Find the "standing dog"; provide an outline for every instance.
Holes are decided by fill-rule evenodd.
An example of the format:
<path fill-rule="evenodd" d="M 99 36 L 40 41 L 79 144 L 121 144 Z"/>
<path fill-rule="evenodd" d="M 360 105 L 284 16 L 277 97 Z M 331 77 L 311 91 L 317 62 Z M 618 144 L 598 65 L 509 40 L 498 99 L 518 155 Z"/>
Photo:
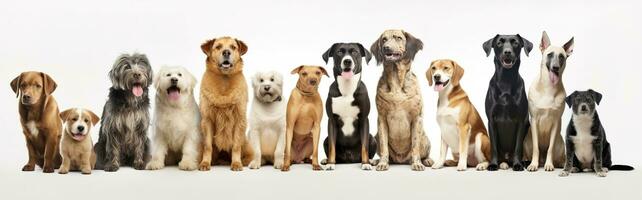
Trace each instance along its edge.
<path fill-rule="evenodd" d="M 109 77 L 112 83 L 109 93 L 108 99 L 103 109 L 101 120 L 101 128 L 99 134 L 99 138 L 94 148 L 97 156 L 96 168 L 111 172 L 117 171 L 121 165 L 129 165 L 138 170 L 144 170 L 149 147 L 149 142 L 147 136 L 147 131 L 150 124 L 149 109 L 150 103 L 148 93 L 148 88 L 152 82 L 152 75 L 153 73 L 148 58 L 143 54 L 134 53 L 130 55 L 124 54 L 118 57 L 112 67 L 109 73 Z"/>
<path fill-rule="evenodd" d="M 544 167 L 545 171 L 553 171 L 555 167 L 562 167 L 564 160 L 564 145 L 561 134 L 561 118 L 565 108 L 564 104 L 564 100 L 566 96 L 565 89 L 561 78 L 566 66 L 566 59 L 573 53 L 574 39 L 572 38 L 562 47 L 552 46 L 548 36 L 544 30 L 542 37 L 540 48 L 542 52 L 542 61 L 540 67 L 540 73 L 531 86 L 528 93 L 529 111 L 531 118 L 530 125 L 530 130 L 525 139 L 524 144 L 526 160 L 531 160 L 530 164 L 527 168 L 528 171 L 537 171 L 540 162 L 545 160 Z M 540 150 L 546 152 L 546 156 L 540 156 Z"/>
<path fill-rule="evenodd" d="M 384 63 L 384 70 L 377 87 L 376 102 L 378 113 L 378 131 L 376 138 L 379 145 L 378 152 L 380 160 L 374 162 L 377 171 L 388 170 L 390 162 L 402 164 L 411 164 L 412 170 L 422 171 L 427 166 L 431 166 L 433 161 L 429 158 L 430 148 L 430 143 L 425 133 L 423 125 L 423 102 L 415 74 L 410 71 L 412 61 L 416 53 L 424 47 L 422 41 L 402 30 L 387 30 L 370 46 L 378 64 Z"/>
<path fill-rule="evenodd" d="M 286 115 L 286 143 L 283 168 L 282 166 L 282 171 L 289 171 L 291 162 L 298 163 L 311 162 L 313 170 L 321 170 L 318 160 L 318 144 L 320 133 L 320 125 L 323 114 L 323 105 L 318 90 L 318 86 L 323 75 L 328 76 L 326 71 L 323 67 L 302 65 L 294 69 L 291 73 L 300 75 L 296 85 L 293 90 L 288 101 Z"/>
<path fill-rule="evenodd" d="M 245 133 L 247 124 L 246 109 L 248 99 L 246 82 L 243 73 L 243 61 L 241 56 L 245 54 L 248 48 L 244 42 L 230 37 L 221 37 L 209 40 L 201 45 L 201 49 L 206 56 L 206 71 L 202 77 L 200 96 L 201 129 L 203 136 L 203 149 L 202 160 L 199 167 L 201 171 L 210 170 L 212 164 L 217 164 L 217 161 L 227 162 L 231 161 L 231 170 L 240 171 L 253 159 L 253 150 L 246 138 Z"/>
<path fill-rule="evenodd" d="M 327 64 L 329 58 L 333 58 L 333 75 L 336 81 L 331 84 L 326 102 L 326 110 L 329 118 L 328 123 L 328 135 L 323 144 L 326 155 L 328 159 L 323 161 L 322 164 L 328 164 L 326 169 L 333 170 L 335 163 L 362 163 L 361 168 L 365 170 L 371 170 L 370 158 L 372 159 L 376 150 L 376 142 L 373 137 L 369 132 L 369 121 L 368 117 L 370 109 L 370 103 L 368 93 L 365 85 L 361 80 L 362 60 L 365 56 L 366 67 L 372 56 L 360 43 L 335 43 L 321 56 Z"/>
<path fill-rule="evenodd" d="M 40 72 L 24 72 L 11 81 L 10 85 L 19 100 L 18 111 L 19 109 L 20 120 L 25 138 L 29 157 L 27 164 L 22 169 L 22 171 L 34 171 L 36 165 L 42 168 L 44 173 L 53 173 L 54 169 L 59 167 L 61 163 L 61 158 L 58 148 L 61 136 L 62 124 L 59 115 L 59 110 L 55 98 L 51 95 L 55 90 L 57 85 L 53 79 L 47 74 Z"/>
<path fill-rule="evenodd" d="M 573 114 L 570 123 L 568 124 L 566 138 L 566 161 L 563 170 L 559 176 L 567 176 L 572 172 L 577 172 L 583 169 L 587 171 L 594 170 L 599 177 L 605 177 L 608 170 L 633 170 L 633 167 L 625 165 L 612 165 L 610 144 L 606 138 L 605 131 L 602 125 L 596 110 L 596 103 L 598 106 L 603 95 L 589 88 L 589 91 L 576 91 L 569 95 L 565 100 L 569 107 L 572 108 Z"/>
<path fill-rule="evenodd" d="M 491 158 L 488 170 L 493 171 L 498 170 L 498 162 L 502 162 L 499 167 L 502 169 L 509 169 L 508 161 L 512 166 L 514 171 L 522 171 L 524 167 L 522 163 L 523 151 L 523 142 L 529 126 L 528 113 L 528 103 L 525 90 L 524 82 L 519 72 L 521 49 L 523 48 L 526 55 L 532 50 L 533 44 L 519 35 L 498 35 L 483 43 L 483 49 L 488 57 L 493 49 L 496 56 L 494 56 L 495 72 L 490 81 L 485 103 L 486 113 L 488 120 L 488 128 L 491 146 Z"/>
<path fill-rule="evenodd" d="M 161 169 L 167 164 L 175 165 L 177 162 L 179 169 L 191 171 L 197 169 L 200 144 L 200 133 L 199 129 L 200 117 L 199 109 L 193 94 L 193 90 L 196 84 L 196 78 L 183 67 L 162 67 L 156 75 L 154 79 L 154 86 L 156 90 L 154 119 L 153 118 L 154 135 L 152 139 L 152 160 L 147 164 L 146 169 L 152 170 Z"/>
<path fill-rule="evenodd" d="M 92 127 L 96 125 L 100 120 L 98 116 L 89 110 L 78 108 L 74 108 L 63 111 L 60 116 L 65 125 L 60 146 L 60 153 L 62 156 L 62 164 L 59 170 L 59 174 L 65 174 L 72 170 L 80 170 L 82 174 L 91 174 L 91 170 L 94 168 L 96 160 L 96 155 L 93 149 L 93 143 L 90 132 Z"/>
<path fill-rule="evenodd" d="M 276 169 L 281 169 L 283 164 L 285 145 L 285 114 L 286 104 L 282 99 L 283 77 L 279 72 L 272 71 L 268 72 L 257 72 L 252 79 L 252 83 L 254 94 L 254 98 L 251 109 L 249 119 L 250 130 L 249 133 L 249 138 L 254 150 L 254 160 L 248 165 L 252 169 L 257 169 L 268 161 L 272 163 Z"/>
<path fill-rule="evenodd" d="M 460 80 L 464 74 L 464 69 L 454 61 L 445 59 L 433 61 L 426 74 L 430 86 L 435 84 L 434 88 L 439 94 L 437 117 L 438 123 L 441 129 L 441 141 L 440 158 L 431 168 L 436 169 L 440 168 L 445 164 L 449 166 L 457 165 L 457 170 L 461 171 L 465 170 L 469 166 L 476 166 L 476 170 L 486 170 L 490 156 L 490 144 L 487 131 L 479 114 L 460 85 Z M 445 161 L 447 151 L 450 146 L 454 160 Z"/>

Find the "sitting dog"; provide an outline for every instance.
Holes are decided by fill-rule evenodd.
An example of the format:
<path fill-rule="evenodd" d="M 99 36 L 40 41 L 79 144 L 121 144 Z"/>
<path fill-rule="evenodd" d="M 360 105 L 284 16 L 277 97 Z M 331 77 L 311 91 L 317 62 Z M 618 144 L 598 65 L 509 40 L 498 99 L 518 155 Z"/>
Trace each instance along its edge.
<path fill-rule="evenodd" d="M 498 162 L 502 162 L 499 168 L 504 169 L 508 169 L 510 163 L 514 171 L 522 171 L 524 168 L 522 161 L 523 153 L 523 142 L 529 126 L 528 111 L 528 103 L 525 90 L 524 82 L 519 73 L 520 59 L 521 48 L 523 48 L 526 55 L 532 50 L 532 43 L 519 35 L 498 35 L 483 43 L 483 49 L 488 57 L 493 49 L 496 56 L 494 56 L 495 72 L 490 81 L 485 101 L 491 147 L 491 158 L 488 170 L 495 171 L 498 169 Z"/>
<path fill-rule="evenodd" d="M 573 51 L 574 42 L 573 38 L 561 47 L 551 45 L 549 38 L 545 32 L 543 32 L 540 48 L 542 52 L 542 59 L 540 67 L 540 73 L 531 85 L 528 93 L 529 111 L 531 117 L 530 122 L 530 130 L 525 139 L 524 144 L 525 159 L 531 161 L 527 168 L 528 171 L 537 171 L 541 161 L 544 161 L 544 167 L 545 171 L 553 171 L 555 167 L 561 168 L 565 159 L 564 148 L 564 144 L 561 134 L 561 118 L 565 108 L 564 101 L 566 95 L 564 86 L 561 78 L 566 66 L 566 61 Z M 540 150 L 547 154 L 540 156 Z"/>
<path fill-rule="evenodd" d="M 486 128 L 478 112 L 460 85 L 460 80 L 464 74 L 464 70 L 457 62 L 450 60 L 445 59 L 441 60 L 436 60 L 432 62 L 426 74 L 430 86 L 434 85 L 434 90 L 439 93 L 437 116 L 437 120 L 441 130 L 441 142 L 440 159 L 432 165 L 432 169 L 440 169 L 445 164 L 449 166 L 457 165 L 457 170 L 461 171 L 465 170 L 469 166 L 476 166 L 476 170 L 486 170 L 490 156 L 490 144 Z M 448 147 L 450 147 L 454 160 L 445 161 Z"/>
<path fill-rule="evenodd" d="M 378 112 L 378 132 L 376 138 L 379 145 L 378 152 L 380 159 L 374 162 L 377 171 L 388 170 L 390 163 L 411 164 L 411 170 L 423 171 L 426 166 L 431 166 L 433 161 L 429 158 L 430 150 L 430 142 L 427 137 L 423 125 L 423 102 L 416 75 L 410 71 L 412 61 L 416 53 L 424 47 L 422 41 L 402 30 L 387 30 L 371 45 L 371 51 L 378 64 L 384 63 L 384 71 L 378 82 L 376 97 L 376 104 Z"/>
<path fill-rule="evenodd" d="M 55 90 L 57 86 L 56 82 L 47 74 L 40 72 L 24 72 L 11 81 L 10 85 L 19 100 L 18 111 L 19 109 L 20 120 L 26 141 L 29 159 L 27 163 L 22 169 L 22 171 L 35 171 L 35 164 L 42 168 L 44 173 L 51 173 L 61 165 L 61 158 L 58 148 L 61 136 L 62 124 L 59 115 L 59 110 L 55 98 L 51 95 Z"/>
<path fill-rule="evenodd" d="M 605 131 L 596 110 L 596 105 L 599 105 L 603 95 L 591 89 L 587 91 L 576 91 L 564 99 L 573 112 L 572 117 L 567 127 L 566 140 L 566 160 L 563 171 L 558 175 L 563 177 L 567 176 L 572 172 L 578 172 L 581 170 L 589 171 L 594 170 L 599 177 L 605 177 L 608 170 L 633 170 L 633 167 L 625 165 L 612 165 L 610 144 L 606 138 Z"/>
<path fill-rule="evenodd" d="M 285 114 L 286 104 L 282 99 L 282 95 L 283 79 L 282 75 L 274 71 L 268 72 L 259 72 L 254 75 L 252 79 L 254 98 L 250 112 L 249 121 L 249 139 L 254 151 L 254 159 L 249 165 L 249 169 L 257 169 L 268 161 L 273 164 L 275 169 L 281 169 L 283 164 L 285 145 Z"/>
<path fill-rule="evenodd" d="M 91 174 L 91 170 L 94 168 L 96 160 L 96 155 L 93 149 L 93 142 L 91 138 L 91 128 L 97 124 L 100 120 L 98 116 L 89 110 L 78 108 L 71 108 L 60 113 L 60 117 L 64 123 L 64 128 L 62 138 L 60 145 L 60 153 L 62 156 L 62 164 L 59 170 L 59 174 L 65 174 L 70 171 L 75 171 L 80 170 L 82 174 Z"/>
<path fill-rule="evenodd" d="M 152 156 L 151 161 L 147 164 L 146 169 L 153 170 L 164 168 L 165 164 L 172 165 L 178 164 L 179 169 L 191 171 L 197 169 L 200 144 L 200 131 L 199 129 L 200 117 L 199 109 L 193 94 L 193 90 L 196 84 L 196 78 L 183 67 L 162 67 L 156 75 L 154 79 L 154 85 L 156 92 L 154 115 L 153 121 L 154 135 L 152 138 Z"/>
<path fill-rule="evenodd" d="M 144 54 L 135 53 L 130 55 L 124 54 L 118 57 L 112 67 L 109 73 L 109 77 L 112 83 L 110 88 L 108 100 L 104 106 L 101 121 L 101 127 L 99 133 L 99 138 L 94 148 L 97 156 L 96 168 L 111 172 L 117 171 L 121 165 L 130 165 L 137 170 L 143 170 L 148 156 L 149 142 L 147 136 L 147 131 L 150 124 L 148 87 L 151 85 L 153 72 L 148 59 Z"/>
<path fill-rule="evenodd" d="M 368 117 L 370 109 L 370 102 L 367 90 L 365 84 L 361 81 L 362 69 L 362 58 L 365 57 L 366 67 L 372 56 L 360 43 L 335 43 L 321 56 L 327 64 L 329 58 L 333 58 L 333 74 L 335 81 L 331 84 L 326 102 L 326 110 L 329 118 L 328 123 L 328 136 L 324 141 L 323 145 L 327 158 L 322 161 L 328 171 L 335 168 L 335 163 L 361 163 L 361 168 L 365 170 L 371 170 L 370 158 L 372 159 L 376 150 L 376 142 L 373 137 L 369 132 L 369 121 Z"/>
<path fill-rule="evenodd" d="M 312 162 L 312 170 L 321 170 L 318 160 L 318 144 L 320 133 L 320 125 L 323 114 L 323 105 L 318 90 L 318 86 L 323 75 L 328 76 L 326 71 L 323 67 L 302 65 L 294 69 L 291 73 L 300 75 L 296 85 L 292 91 L 287 105 L 286 118 L 286 143 L 284 159 L 284 163 L 281 170 L 284 171 L 290 171 L 291 162 L 297 163 Z"/>
<path fill-rule="evenodd" d="M 212 164 L 231 162 L 231 171 L 241 171 L 253 158 L 253 150 L 245 135 L 247 123 L 246 114 L 246 108 L 248 99 L 247 86 L 243 72 L 243 61 L 241 56 L 245 54 L 248 48 L 244 42 L 230 37 L 222 37 L 209 40 L 201 45 L 201 49 L 206 56 L 206 71 L 203 76 L 200 91 L 200 100 L 201 126 L 203 146 L 202 160 L 198 169 L 202 171 L 210 170 Z"/>

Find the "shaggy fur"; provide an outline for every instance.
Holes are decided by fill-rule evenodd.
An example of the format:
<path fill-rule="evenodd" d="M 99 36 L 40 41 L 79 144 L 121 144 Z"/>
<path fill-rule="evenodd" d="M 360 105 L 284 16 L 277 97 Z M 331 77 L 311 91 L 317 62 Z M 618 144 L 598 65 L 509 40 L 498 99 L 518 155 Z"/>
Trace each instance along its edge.
<path fill-rule="evenodd" d="M 193 92 L 196 82 L 196 78 L 183 67 L 162 67 L 154 78 L 154 86 L 156 90 L 155 105 L 153 122 L 154 132 L 152 139 L 152 160 L 147 164 L 146 169 L 151 170 L 155 170 L 163 168 L 165 164 L 170 165 L 178 164 L 179 169 L 184 170 L 193 170 L 197 169 L 200 144 L 200 128 L 199 130 L 200 116 L 198 106 L 194 97 Z"/>
<path fill-rule="evenodd" d="M 152 69 L 147 58 L 144 54 L 135 54 L 130 55 L 124 54 L 118 57 L 109 72 L 109 76 L 113 85 L 110 89 L 108 99 L 103 109 L 99 138 L 95 148 L 97 156 L 96 168 L 110 172 L 117 171 L 121 165 L 132 165 L 136 170 L 141 170 L 145 168 L 145 159 L 148 152 L 148 145 L 147 131 L 150 124 L 149 109 L 150 103 L 148 93 L 148 88 L 152 81 Z"/>

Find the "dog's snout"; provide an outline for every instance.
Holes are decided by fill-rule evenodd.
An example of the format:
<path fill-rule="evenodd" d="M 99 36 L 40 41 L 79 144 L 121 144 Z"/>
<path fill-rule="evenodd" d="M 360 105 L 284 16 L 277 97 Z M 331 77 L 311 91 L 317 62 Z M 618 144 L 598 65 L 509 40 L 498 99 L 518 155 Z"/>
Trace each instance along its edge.
<path fill-rule="evenodd" d="M 389 46 L 384 46 L 383 49 L 387 51 L 391 49 Z"/>
<path fill-rule="evenodd" d="M 23 101 L 28 102 L 31 100 L 31 96 L 27 95 L 23 95 L 22 98 Z"/>
<path fill-rule="evenodd" d="M 588 109 L 587 105 L 581 105 L 581 111 L 587 111 Z"/>
<path fill-rule="evenodd" d="M 141 78 L 142 74 L 140 73 L 134 73 L 133 76 L 134 78 L 139 79 Z"/>
<path fill-rule="evenodd" d="M 316 85 L 317 81 L 318 80 L 316 80 L 312 79 L 314 80 L 309 80 L 309 84 L 314 85 Z"/>
<path fill-rule="evenodd" d="M 266 87 L 265 85 L 263 89 L 266 91 L 268 91 L 272 88 L 268 85 L 266 85 Z"/>
<path fill-rule="evenodd" d="M 176 84 L 178 81 L 178 79 L 176 78 L 171 78 L 170 80 L 172 84 Z"/>
<path fill-rule="evenodd" d="M 508 50 L 504 50 L 503 54 L 507 55 L 511 55 L 512 53 L 512 51 Z"/>
<path fill-rule="evenodd" d="M 440 81 L 441 79 L 441 75 L 437 74 L 435 75 L 434 76 L 434 80 L 436 81 Z"/>
<path fill-rule="evenodd" d="M 352 60 L 348 59 L 347 59 L 343 60 L 344 67 L 345 66 L 351 66 L 352 64 Z"/>
<path fill-rule="evenodd" d="M 553 65 L 552 70 L 557 72 L 558 71 L 560 70 L 560 66 L 554 66 Z"/>
<path fill-rule="evenodd" d="M 81 132 L 85 130 L 85 127 L 83 126 L 78 126 L 77 129 L 80 133 Z"/>
<path fill-rule="evenodd" d="M 222 53 L 223 56 L 225 57 L 229 57 L 231 55 L 231 51 L 227 50 L 224 50 Z"/>

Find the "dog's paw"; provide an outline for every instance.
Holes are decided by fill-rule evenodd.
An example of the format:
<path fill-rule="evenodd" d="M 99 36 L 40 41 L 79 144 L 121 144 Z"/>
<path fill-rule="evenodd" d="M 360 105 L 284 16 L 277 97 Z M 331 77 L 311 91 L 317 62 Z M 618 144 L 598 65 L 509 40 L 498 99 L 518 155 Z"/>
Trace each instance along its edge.
<path fill-rule="evenodd" d="M 104 166 L 104 171 L 109 172 L 115 172 L 119 170 L 119 166 L 115 165 L 106 165 L 108 166 Z"/>
<path fill-rule="evenodd" d="M 211 165 L 210 162 L 201 162 L 199 165 L 199 171 L 209 171 L 211 169 Z"/>
<path fill-rule="evenodd" d="M 241 171 L 243 170 L 243 166 L 242 163 L 238 162 L 232 162 L 231 165 L 231 167 L 230 167 L 232 171 Z"/>
<path fill-rule="evenodd" d="M 545 171 L 554 171 L 555 168 L 553 164 L 551 163 L 545 163 L 544 168 Z"/>
<path fill-rule="evenodd" d="M 376 171 L 387 171 L 389 168 L 389 164 L 386 162 L 379 161 L 379 162 L 376 167 Z"/>
<path fill-rule="evenodd" d="M 24 165 L 22 169 L 22 171 L 33 171 L 35 170 L 35 166 L 33 165 L 26 164 L 28 165 Z"/>
<path fill-rule="evenodd" d="M 141 161 L 134 161 L 133 164 L 133 168 L 137 170 L 144 170 L 146 166 L 145 165 L 144 161 L 140 160 Z"/>
<path fill-rule="evenodd" d="M 439 161 L 435 162 L 432 166 L 432 169 L 439 169 L 443 168 L 444 164 L 443 162 Z"/>
<path fill-rule="evenodd" d="M 322 167 L 318 164 L 313 164 L 312 167 L 313 170 L 316 171 L 322 170 Z"/>
<path fill-rule="evenodd" d="M 425 166 L 420 162 L 416 161 L 418 162 L 413 162 L 411 165 L 411 169 L 414 171 L 423 171 L 425 170 Z"/>
<path fill-rule="evenodd" d="M 513 171 L 523 171 L 524 169 L 523 165 L 520 163 L 514 163 L 512 169 L 513 167 Z"/>
<path fill-rule="evenodd" d="M 607 172 L 601 171 L 597 172 L 596 171 L 596 175 L 599 177 L 606 177 L 607 176 Z"/>
<path fill-rule="evenodd" d="M 569 174 L 569 171 L 563 171 L 558 175 L 561 177 L 565 177 L 569 176 L 570 172 Z"/>
<path fill-rule="evenodd" d="M 261 161 L 254 160 L 250 162 L 248 166 L 251 169 L 259 169 L 261 166 Z"/>
<path fill-rule="evenodd" d="M 489 170 L 487 171 L 497 171 L 498 169 L 498 165 L 496 164 L 489 164 L 487 169 Z"/>
<path fill-rule="evenodd" d="M 476 167 L 476 170 L 479 171 L 483 171 L 487 169 L 489 165 L 489 163 L 487 162 L 481 162 L 483 163 L 479 163 Z"/>
<path fill-rule="evenodd" d="M 161 161 L 151 161 L 153 162 L 149 162 L 145 168 L 145 169 L 150 170 L 158 170 L 164 168 L 164 163 Z"/>
<path fill-rule="evenodd" d="M 466 163 L 465 165 L 464 162 L 459 162 L 458 166 L 457 167 L 457 171 L 466 171 L 467 169 Z"/>
<path fill-rule="evenodd" d="M 85 168 L 87 169 L 82 169 L 81 172 L 82 174 L 87 175 L 91 174 L 91 169 L 89 168 Z"/>
<path fill-rule="evenodd" d="M 427 159 L 422 160 L 423 165 L 427 167 L 431 167 L 435 162 L 431 159 L 429 158 L 425 158 Z"/>
<path fill-rule="evenodd" d="M 54 172 L 54 168 L 49 166 L 47 166 L 43 168 L 43 172 L 46 173 L 52 173 Z"/>
<path fill-rule="evenodd" d="M 325 167 L 324 171 L 325 170 L 333 170 L 337 167 L 336 166 L 335 164 L 326 164 Z"/>
<path fill-rule="evenodd" d="M 290 171 L 290 165 L 285 164 L 285 165 L 282 166 L 281 171 L 284 172 Z"/>
<path fill-rule="evenodd" d="M 535 162 L 530 162 L 532 163 L 527 166 L 527 171 L 532 172 L 534 172 L 538 170 L 538 168 L 539 164 Z"/>
<path fill-rule="evenodd" d="M 510 168 L 511 167 L 507 164 L 509 163 L 504 162 L 500 163 L 499 168 L 499 169 L 506 170 Z"/>
<path fill-rule="evenodd" d="M 58 173 L 61 174 L 66 174 L 70 171 L 67 169 L 61 169 L 63 168 L 59 169 Z"/>
<path fill-rule="evenodd" d="M 361 164 L 361 169 L 364 170 L 372 170 L 372 165 L 369 163 L 364 163 L 366 164 Z"/>
<path fill-rule="evenodd" d="M 602 171 L 607 172 L 609 171 L 609 169 L 605 167 L 604 168 L 603 166 Z"/>
<path fill-rule="evenodd" d="M 320 162 L 321 165 L 325 165 L 328 164 L 327 159 L 322 159 Z"/>
<path fill-rule="evenodd" d="M 576 173 L 580 172 L 580 169 L 576 167 L 572 167 L 570 171 L 572 173 Z"/>
<path fill-rule="evenodd" d="M 281 169 L 283 166 L 283 162 L 282 160 L 284 159 L 279 159 L 281 160 L 276 160 L 273 165 L 275 169 Z"/>
<path fill-rule="evenodd" d="M 183 161 L 180 161 L 178 166 L 180 170 L 188 171 L 192 171 L 197 169 L 198 167 L 198 165 L 194 162 L 182 160 Z"/>

